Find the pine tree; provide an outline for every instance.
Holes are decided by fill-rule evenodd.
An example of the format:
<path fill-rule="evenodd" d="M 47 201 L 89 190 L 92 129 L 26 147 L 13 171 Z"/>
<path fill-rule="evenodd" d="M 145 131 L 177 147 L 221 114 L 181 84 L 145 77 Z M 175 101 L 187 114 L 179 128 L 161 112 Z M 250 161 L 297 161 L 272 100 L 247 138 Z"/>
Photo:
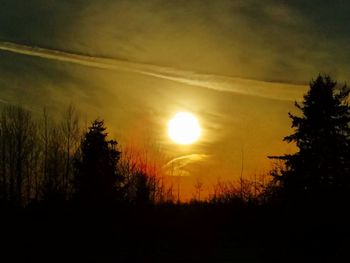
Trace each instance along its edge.
<path fill-rule="evenodd" d="M 82 140 L 80 148 L 80 156 L 76 161 L 76 182 L 77 198 L 85 204 L 93 206 L 97 205 L 100 206 L 108 205 L 116 201 L 118 197 L 118 185 L 121 181 L 121 176 L 118 175 L 117 168 L 117 164 L 120 157 L 120 152 L 116 150 L 117 141 L 111 140 L 107 140 L 107 133 L 105 133 L 104 121 L 95 120 Z"/>
<path fill-rule="evenodd" d="M 309 91 L 304 97 L 302 104 L 295 103 L 295 106 L 301 111 L 302 115 L 298 116 L 289 113 L 289 116 L 292 120 L 292 128 L 296 129 L 293 134 L 285 137 L 284 141 L 297 144 L 298 150 L 295 154 L 276 157 L 271 157 L 284 160 L 286 168 L 281 174 L 275 174 L 276 178 L 279 182 L 282 190 L 288 197 L 315 198 L 325 197 L 330 198 L 329 194 L 333 194 L 342 190 L 349 186 L 349 181 L 350 177 L 349 173 L 350 167 L 349 153 L 350 141 L 349 137 L 350 133 L 350 108 L 347 101 L 350 90 L 346 85 L 340 87 L 328 76 L 318 76 L 317 79 L 311 82 Z"/>

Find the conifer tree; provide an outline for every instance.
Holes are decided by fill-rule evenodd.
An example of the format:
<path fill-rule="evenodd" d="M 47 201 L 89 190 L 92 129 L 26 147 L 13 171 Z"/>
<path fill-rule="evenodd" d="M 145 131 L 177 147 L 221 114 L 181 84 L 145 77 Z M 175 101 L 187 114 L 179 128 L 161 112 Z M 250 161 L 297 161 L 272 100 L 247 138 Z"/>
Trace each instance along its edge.
<path fill-rule="evenodd" d="M 118 197 L 118 185 L 122 180 L 117 171 L 117 164 L 120 157 L 120 153 L 116 148 L 117 142 L 113 140 L 107 140 L 107 134 L 105 131 L 104 122 L 99 120 L 95 120 L 82 140 L 80 148 L 80 156 L 76 162 L 76 182 L 77 196 L 79 200 L 88 205 L 100 205 L 104 206 L 113 203 Z"/>
<path fill-rule="evenodd" d="M 330 194 L 341 192 L 349 186 L 350 176 L 350 157 L 349 153 L 350 141 L 350 130 L 349 126 L 350 122 L 350 108 L 348 104 L 348 97 L 350 90 L 346 85 L 340 87 L 328 76 L 318 76 L 318 78 L 310 83 L 310 89 L 304 97 L 302 104 L 296 103 L 294 104 L 301 112 L 301 116 L 297 116 L 289 113 L 289 116 L 292 120 L 292 128 L 294 128 L 294 133 L 284 138 L 284 141 L 296 144 L 298 151 L 294 154 L 275 157 L 270 157 L 284 160 L 286 167 L 281 174 L 274 174 L 280 185 L 283 193 L 290 197 L 309 197 L 318 198 Z"/>

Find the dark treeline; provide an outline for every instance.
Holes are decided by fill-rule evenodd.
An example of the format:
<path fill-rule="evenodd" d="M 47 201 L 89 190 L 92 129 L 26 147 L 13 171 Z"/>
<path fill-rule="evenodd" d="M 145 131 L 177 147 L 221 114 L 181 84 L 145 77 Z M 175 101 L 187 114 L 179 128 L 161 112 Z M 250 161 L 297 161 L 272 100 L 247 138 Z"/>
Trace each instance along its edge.
<path fill-rule="evenodd" d="M 60 121 L 55 121 L 50 117 L 44 108 L 41 119 L 34 119 L 31 112 L 19 106 L 5 106 L 2 110 L 0 124 L 0 157 L 0 164 L 1 168 L 0 175 L 0 184 L 1 190 L 0 194 L 2 201 L 14 206 L 25 206 L 34 201 L 57 199 L 67 200 L 71 197 L 73 190 L 73 171 L 74 155 L 79 145 L 82 131 L 79 125 L 78 117 L 73 107 L 68 107 Z"/>
<path fill-rule="evenodd" d="M 34 203 L 78 202 L 93 205 L 103 205 L 121 202 L 143 204 L 159 202 L 168 202 L 174 200 L 170 192 L 160 183 L 156 169 L 145 169 L 137 156 L 130 151 L 122 153 L 117 150 L 117 141 L 107 139 L 106 129 L 102 120 L 95 120 L 88 129 L 84 129 L 77 113 L 73 106 L 69 106 L 63 113 L 59 120 L 50 117 L 45 108 L 41 117 L 35 116 L 29 111 L 20 106 L 6 106 L 1 110 L 0 130 L 0 199 L 2 203 L 13 207 L 25 207 Z"/>
<path fill-rule="evenodd" d="M 269 156 L 276 162 L 268 177 L 251 180 L 242 179 L 236 184 L 229 182 L 218 182 L 207 200 L 201 201 L 202 182 L 195 183 L 195 201 L 187 204 L 175 203 L 171 187 L 165 188 L 156 168 L 141 162 L 131 152 L 121 150 L 116 141 L 109 138 L 103 120 L 96 120 L 87 128 L 83 128 L 76 112 L 72 106 L 66 109 L 60 120 L 55 120 L 44 110 L 42 116 L 34 118 L 30 112 L 18 106 L 7 106 L 2 109 L 0 124 L 0 196 L 5 223 L 1 223 L 8 246 L 16 251 L 26 249 L 33 253 L 21 253 L 29 258 L 50 260 L 58 258 L 66 260 L 75 258 L 78 262 L 89 259 L 100 262 L 112 260 L 119 262 L 343 262 L 350 247 L 349 209 L 350 199 L 350 127 L 349 87 L 338 84 L 328 76 L 319 76 L 310 83 L 310 88 L 302 103 L 295 103 L 298 114 L 289 114 L 294 132 L 283 139 L 287 142 L 296 143 L 297 153 L 281 156 Z M 51 258 L 44 257 L 44 250 L 51 252 Z"/>

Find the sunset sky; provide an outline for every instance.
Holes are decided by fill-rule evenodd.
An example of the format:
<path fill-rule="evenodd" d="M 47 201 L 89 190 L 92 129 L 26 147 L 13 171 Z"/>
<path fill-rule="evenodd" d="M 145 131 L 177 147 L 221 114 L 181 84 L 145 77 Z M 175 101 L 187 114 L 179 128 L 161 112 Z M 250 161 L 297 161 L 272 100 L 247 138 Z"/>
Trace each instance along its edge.
<path fill-rule="evenodd" d="M 291 132 L 288 111 L 294 111 L 293 101 L 300 100 L 307 89 L 309 81 L 319 73 L 327 73 L 342 83 L 349 80 L 350 64 L 350 29 L 349 22 L 350 2 L 339 0 L 280 1 L 188 0 L 143 0 L 127 1 L 105 0 L 0 0 L 0 105 L 20 104 L 39 114 L 45 105 L 54 116 L 70 103 L 75 105 L 83 119 L 92 120 L 97 117 L 105 119 L 110 135 L 114 136 L 122 145 L 132 144 L 163 156 L 168 162 L 175 159 L 182 174 L 182 199 L 190 198 L 194 189 L 193 184 L 199 178 L 203 181 L 206 191 L 218 180 L 236 180 L 241 172 L 242 151 L 244 156 L 244 176 L 249 178 L 255 173 L 263 173 L 269 170 L 271 163 L 265 156 L 293 152 L 293 146 L 282 142 L 282 138 Z M 191 145 L 178 145 L 169 139 L 167 132 L 168 121 L 178 112 L 189 112 L 197 117 L 202 129 L 201 138 Z"/>

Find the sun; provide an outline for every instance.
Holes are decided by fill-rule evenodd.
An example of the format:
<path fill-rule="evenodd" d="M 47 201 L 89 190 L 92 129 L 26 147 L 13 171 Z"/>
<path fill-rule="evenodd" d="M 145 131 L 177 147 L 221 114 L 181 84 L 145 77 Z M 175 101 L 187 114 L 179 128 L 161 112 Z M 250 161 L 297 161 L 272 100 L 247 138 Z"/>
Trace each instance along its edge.
<path fill-rule="evenodd" d="M 197 118 L 192 114 L 185 112 L 178 112 L 168 123 L 168 135 L 172 141 L 178 144 L 186 145 L 191 144 L 197 141 L 201 134 L 201 129 Z"/>

